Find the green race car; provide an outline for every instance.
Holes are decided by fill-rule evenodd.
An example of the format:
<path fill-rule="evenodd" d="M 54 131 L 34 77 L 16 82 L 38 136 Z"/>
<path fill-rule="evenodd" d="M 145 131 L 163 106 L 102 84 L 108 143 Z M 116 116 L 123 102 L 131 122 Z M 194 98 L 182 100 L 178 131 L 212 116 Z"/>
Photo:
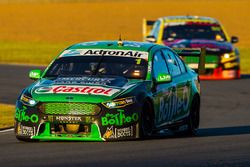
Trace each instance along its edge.
<path fill-rule="evenodd" d="M 168 130 L 175 133 L 182 132 L 194 135 L 199 126 L 200 96 L 200 86 L 198 74 L 184 64 L 181 58 L 178 54 L 182 56 L 191 54 L 200 56 L 200 51 L 188 50 L 180 50 L 174 51 L 168 47 L 156 44 L 126 41 L 100 41 L 98 42 L 88 42 L 76 44 L 68 48 L 59 54 L 43 73 L 39 70 L 31 70 L 29 77 L 36 81 L 22 91 L 16 103 L 15 124 L 15 134 L 18 139 L 23 141 L 42 140 L 106 141 L 132 139 L 151 136 L 157 133 L 162 133 Z"/>

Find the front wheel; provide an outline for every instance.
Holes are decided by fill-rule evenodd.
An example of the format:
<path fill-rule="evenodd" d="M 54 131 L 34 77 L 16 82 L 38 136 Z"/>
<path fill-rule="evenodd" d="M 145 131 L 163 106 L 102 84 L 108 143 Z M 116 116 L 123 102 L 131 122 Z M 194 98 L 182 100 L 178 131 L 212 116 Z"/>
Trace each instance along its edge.
<path fill-rule="evenodd" d="M 23 142 L 38 142 L 40 140 L 35 139 L 25 138 L 17 136 L 16 135 L 16 139 Z"/>

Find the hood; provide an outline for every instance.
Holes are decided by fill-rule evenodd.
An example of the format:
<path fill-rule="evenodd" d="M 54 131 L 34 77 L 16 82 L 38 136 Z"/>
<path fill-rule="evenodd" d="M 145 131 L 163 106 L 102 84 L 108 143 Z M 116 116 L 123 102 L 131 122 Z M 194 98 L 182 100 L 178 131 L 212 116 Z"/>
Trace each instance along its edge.
<path fill-rule="evenodd" d="M 115 76 L 109 77 L 108 76 L 102 77 L 98 77 L 59 77 L 55 79 L 41 79 L 34 85 L 30 89 L 30 93 L 33 99 L 42 102 L 83 102 L 98 103 L 110 100 L 122 94 L 123 92 L 136 85 L 134 82 L 130 82 L 126 78 L 122 77 L 113 77 Z"/>
<path fill-rule="evenodd" d="M 206 47 L 207 52 L 218 53 L 225 53 L 232 52 L 233 50 L 233 45 L 229 42 L 224 42 L 212 40 L 201 40 L 195 39 L 191 40 L 185 39 L 176 39 L 178 40 L 170 41 L 166 41 L 168 40 L 163 41 L 163 44 L 170 47 L 185 48 L 197 48 Z"/>

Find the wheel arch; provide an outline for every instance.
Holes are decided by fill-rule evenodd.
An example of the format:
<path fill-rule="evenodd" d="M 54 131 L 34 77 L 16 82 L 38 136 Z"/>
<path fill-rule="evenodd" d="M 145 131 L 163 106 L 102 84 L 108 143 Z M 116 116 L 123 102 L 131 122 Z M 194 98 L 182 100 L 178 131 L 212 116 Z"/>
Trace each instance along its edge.
<path fill-rule="evenodd" d="M 200 108 L 201 102 L 200 94 L 196 92 L 193 96 L 192 100 L 190 104 L 190 108 L 194 100 L 197 100 L 199 105 L 199 109 Z"/>

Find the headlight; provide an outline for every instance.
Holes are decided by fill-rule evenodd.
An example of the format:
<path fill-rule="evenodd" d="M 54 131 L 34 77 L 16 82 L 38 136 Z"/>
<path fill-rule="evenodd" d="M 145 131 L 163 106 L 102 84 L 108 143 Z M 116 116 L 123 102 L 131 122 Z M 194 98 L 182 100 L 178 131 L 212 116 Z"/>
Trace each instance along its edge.
<path fill-rule="evenodd" d="M 234 52 L 230 53 L 226 53 L 221 56 L 221 63 L 225 63 L 226 62 L 235 60 L 237 57 L 236 57 Z"/>
<path fill-rule="evenodd" d="M 230 58 L 230 54 L 228 53 L 226 53 L 222 56 L 227 59 L 228 58 Z"/>
<path fill-rule="evenodd" d="M 130 105 L 134 103 L 135 103 L 135 98 L 133 97 L 129 97 L 125 98 L 117 99 L 115 100 L 102 103 L 105 107 L 110 109 L 115 108 L 120 108 L 124 107 L 128 105 Z"/>
<path fill-rule="evenodd" d="M 22 102 L 27 105 L 32 106 L 33 106 L 37 104 L 37 101 L 36 101 L 30 97 L 23 95 L 21 95 L 20 100 Z"/>

